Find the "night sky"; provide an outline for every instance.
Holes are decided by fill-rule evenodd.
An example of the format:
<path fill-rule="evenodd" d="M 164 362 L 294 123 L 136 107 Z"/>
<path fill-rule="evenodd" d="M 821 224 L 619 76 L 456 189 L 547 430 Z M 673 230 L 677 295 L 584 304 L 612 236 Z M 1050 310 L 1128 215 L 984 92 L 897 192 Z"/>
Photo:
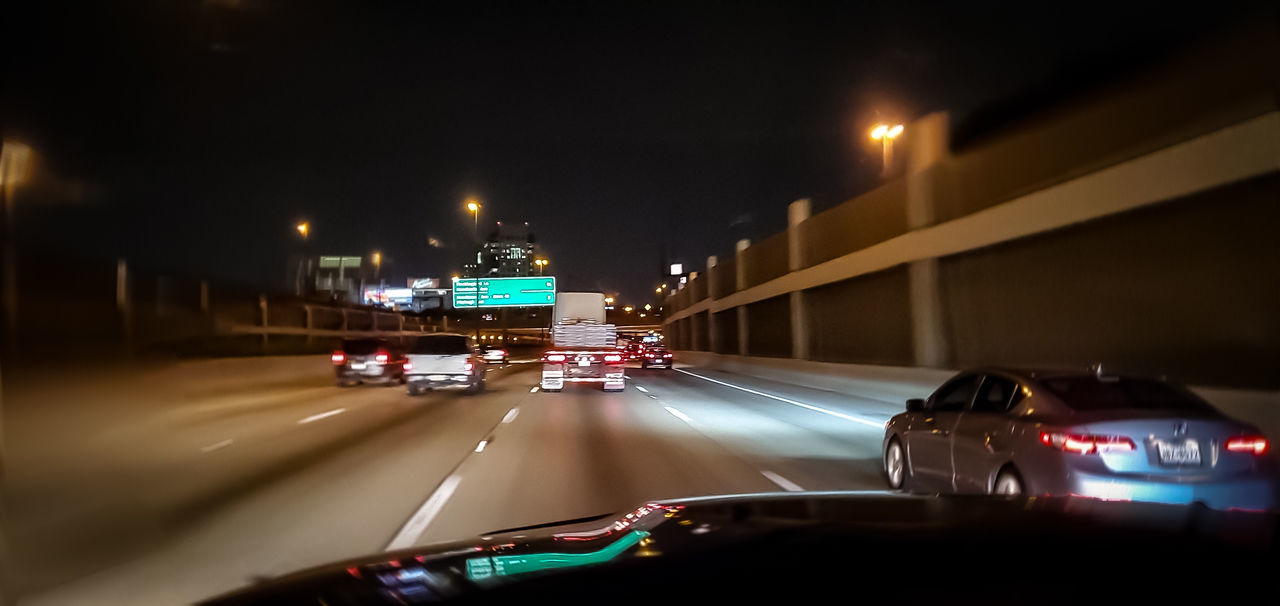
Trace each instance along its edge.
<path fill-rule="evenodd" d="M 728 254 L 737 238 L 765 236 L 784 228 L 786 203 L 807 196 L 822 210 L 875 186 L 880 156 L 864 133 L 877 120 L 907 121 L 932 110 L 949 109 L 957 116 L 1051 79 L 1056 66 L 1082 56 L 1118 56 L 1186 36 L 1224 3 L 1044 4 L 869 2 L 821 3 L 461 3 L 407 3 L 230 0 L 75 4 L 28 2 L 4 12 L 3 136 L 26 142 L 40 155 L 39 175 L 18 197 L 18 220 L 24 243 L 90 259 L 127 258 L 158 270 L 285 290 L 286 258 L 300 246 L 292 225 L 309 220 L 316 254 L 384 254 L 384 272 L 394 279 L 448 276 L 473 249 L 472 225 L 462 201 L 472 195 L 483 201 L 482 224 L 529 222 L 563 287 L 617 291 L 636 301 L 652 291 L 663 254 L 700 268 L 708 254 Z"/>

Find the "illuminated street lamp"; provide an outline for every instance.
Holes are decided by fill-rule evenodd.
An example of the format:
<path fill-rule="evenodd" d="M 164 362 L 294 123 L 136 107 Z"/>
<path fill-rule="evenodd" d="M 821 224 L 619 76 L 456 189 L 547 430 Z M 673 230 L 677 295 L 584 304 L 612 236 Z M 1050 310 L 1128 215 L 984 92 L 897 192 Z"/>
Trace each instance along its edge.
<path fill-rule="evenodd" d="M 624 312 L 629 313 L 630 313 L 634 310 L 634 306 L 629 305 L 624 307 Z"/>
<path fill-rule="evenodd" d="M 380 268 L 382 260 L 382 256 L 380 252 L 375 251 L 372 255 L 372 261 L 375 267 L 375 279 L 379 278 L 380 272 Z"/>
<path fill-rule="evenodd" d="M 473 234 L 478 236 L 478 215 L 481 205 L 478 201 L 473 198 L 466 200 L 466 209 L 473 214 Z"/>
<path fill-rule="evenodd" d="M 883 174 L 887 175 L 891 168 L 893 157 L 893 140 L 901 135 L 904 128 L 901 124 L 893 125 L 879 124 L 872 129 L 870 135 L 873 140 L 880 141 L 882 145 L 883 167 Z"/>
<path fill-rule="evenodd" d="M 535 259 L 534 263 L 538 268 L 540 277 L 544 273 L 544 269 L 549 263 L 548 259 L 543 258 Z"/>
<path fill-rule="evenodd" d="M 309 222 L 301 222 L 296 225 L 296 229 L 298 233 L 302 236 L 304 240 L 308 239 L 309 233 Z"/>
<path fill-rule="evenodd" d="M 604 300 L 606 304 L 611 305 L 613 304 L 615 300 L 614 297 L 609 296 L 604 298 Z"/>

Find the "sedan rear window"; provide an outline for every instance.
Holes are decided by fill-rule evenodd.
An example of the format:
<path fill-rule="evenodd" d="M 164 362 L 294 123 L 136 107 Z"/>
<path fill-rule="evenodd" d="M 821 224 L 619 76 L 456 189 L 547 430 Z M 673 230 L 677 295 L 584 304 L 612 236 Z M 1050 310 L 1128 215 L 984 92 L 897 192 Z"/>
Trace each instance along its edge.
<path fill-rule="evenodd" d="M 434 336 L 432 337 L 420 337 L 414 341 L 410 353 L 421 355 L 464 355 L 470 353 L 467 337 L 457 336 Z"/>
<path fill-rule="evenodd" d="M 372 355 L 385 344 L 377 339 L 353 339 L 343 341 L 343 351 L 349 355 Z"/>
<path fill-rule="evenodd" d="M 1042 383 L 1072 409 L 1083 410 L 1137 409 L 1207 412 L 1213 411 L 1212 407 L 1194 395 L 1180 388 L 1156 380 L 1123 378 L 1113 379 L 1101 379 L 1091 376 L 1044 379 Z"/>

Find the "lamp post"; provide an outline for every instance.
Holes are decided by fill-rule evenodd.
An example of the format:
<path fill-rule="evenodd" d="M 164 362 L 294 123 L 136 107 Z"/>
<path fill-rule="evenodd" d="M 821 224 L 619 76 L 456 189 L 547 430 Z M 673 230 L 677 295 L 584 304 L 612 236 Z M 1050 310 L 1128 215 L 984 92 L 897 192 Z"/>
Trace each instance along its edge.
<path fill-rule="evenodd" d="M 296 224 L 295 229 L 302 239 L 301 253 L 299 255 L 299 265 L 297 275 L 295 282 L 295 294 L 300 297 L 304 295 L 304 279 L 307 251 L 307 244 L 309 240 L 310 227 L 308 222 L 304 221 Z"/>
<path fill-rule="evenodd" d="M 893 140 L 902 134 L 904 127 L 900 124 L 893 125 L 879 124 L 872 129 L 870 135 L 873 140 L 880 141 L 882 146 L 882 174 L 886 176 L 889 174 L 892 165 L 893 157 Z"/>
<path fill-rule="evenodd" d="M 538 267 L 539 275 L 540 276 L 544 275 L 544 271 L 545 267 L 549 264 L 548 260 L 544 258 L 535 259 L 534 264 Z"/>
<path fill-rule="evenodd" d="M 476 199 L 468 199 L 466 203 L 466 208 L 473 216 L 473 235 L 478 238 L 478 215 L 482 205 Z"/>

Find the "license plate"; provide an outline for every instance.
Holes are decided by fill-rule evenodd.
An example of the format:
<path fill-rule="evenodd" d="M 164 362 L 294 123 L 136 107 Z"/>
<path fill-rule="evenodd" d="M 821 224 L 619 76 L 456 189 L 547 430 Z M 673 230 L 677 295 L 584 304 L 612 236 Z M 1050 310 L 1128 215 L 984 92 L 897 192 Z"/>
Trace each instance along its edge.
<path fill-rule="evenodd" d="M 582 367 L 586 367 L 591 365 L 591 363 L 589 359 L 584 358 L 580 358 L 579 360 L 578 358 L 578 365 Z"/>
<path fill-rule="evenodd" d="M 1200 450 L 1198 444 L 1195 440 L 1187 440 L 1180 443 L 1158 442 L 1157 446 L 1160 463 L 1166 465 L 1198 465 L 1201 461 Z"/>
<path fill-rule="evenodd" d="M 446 375 L 429 375 L 427 380 L 434 381 L 444 381 L 450 378 Z"/>
<path fill-rule="evenodd" d="M 349 366 L 354 370 L 362 370 L 366 368 L 366 364 L 364 363 L 353 363 Z"/>

